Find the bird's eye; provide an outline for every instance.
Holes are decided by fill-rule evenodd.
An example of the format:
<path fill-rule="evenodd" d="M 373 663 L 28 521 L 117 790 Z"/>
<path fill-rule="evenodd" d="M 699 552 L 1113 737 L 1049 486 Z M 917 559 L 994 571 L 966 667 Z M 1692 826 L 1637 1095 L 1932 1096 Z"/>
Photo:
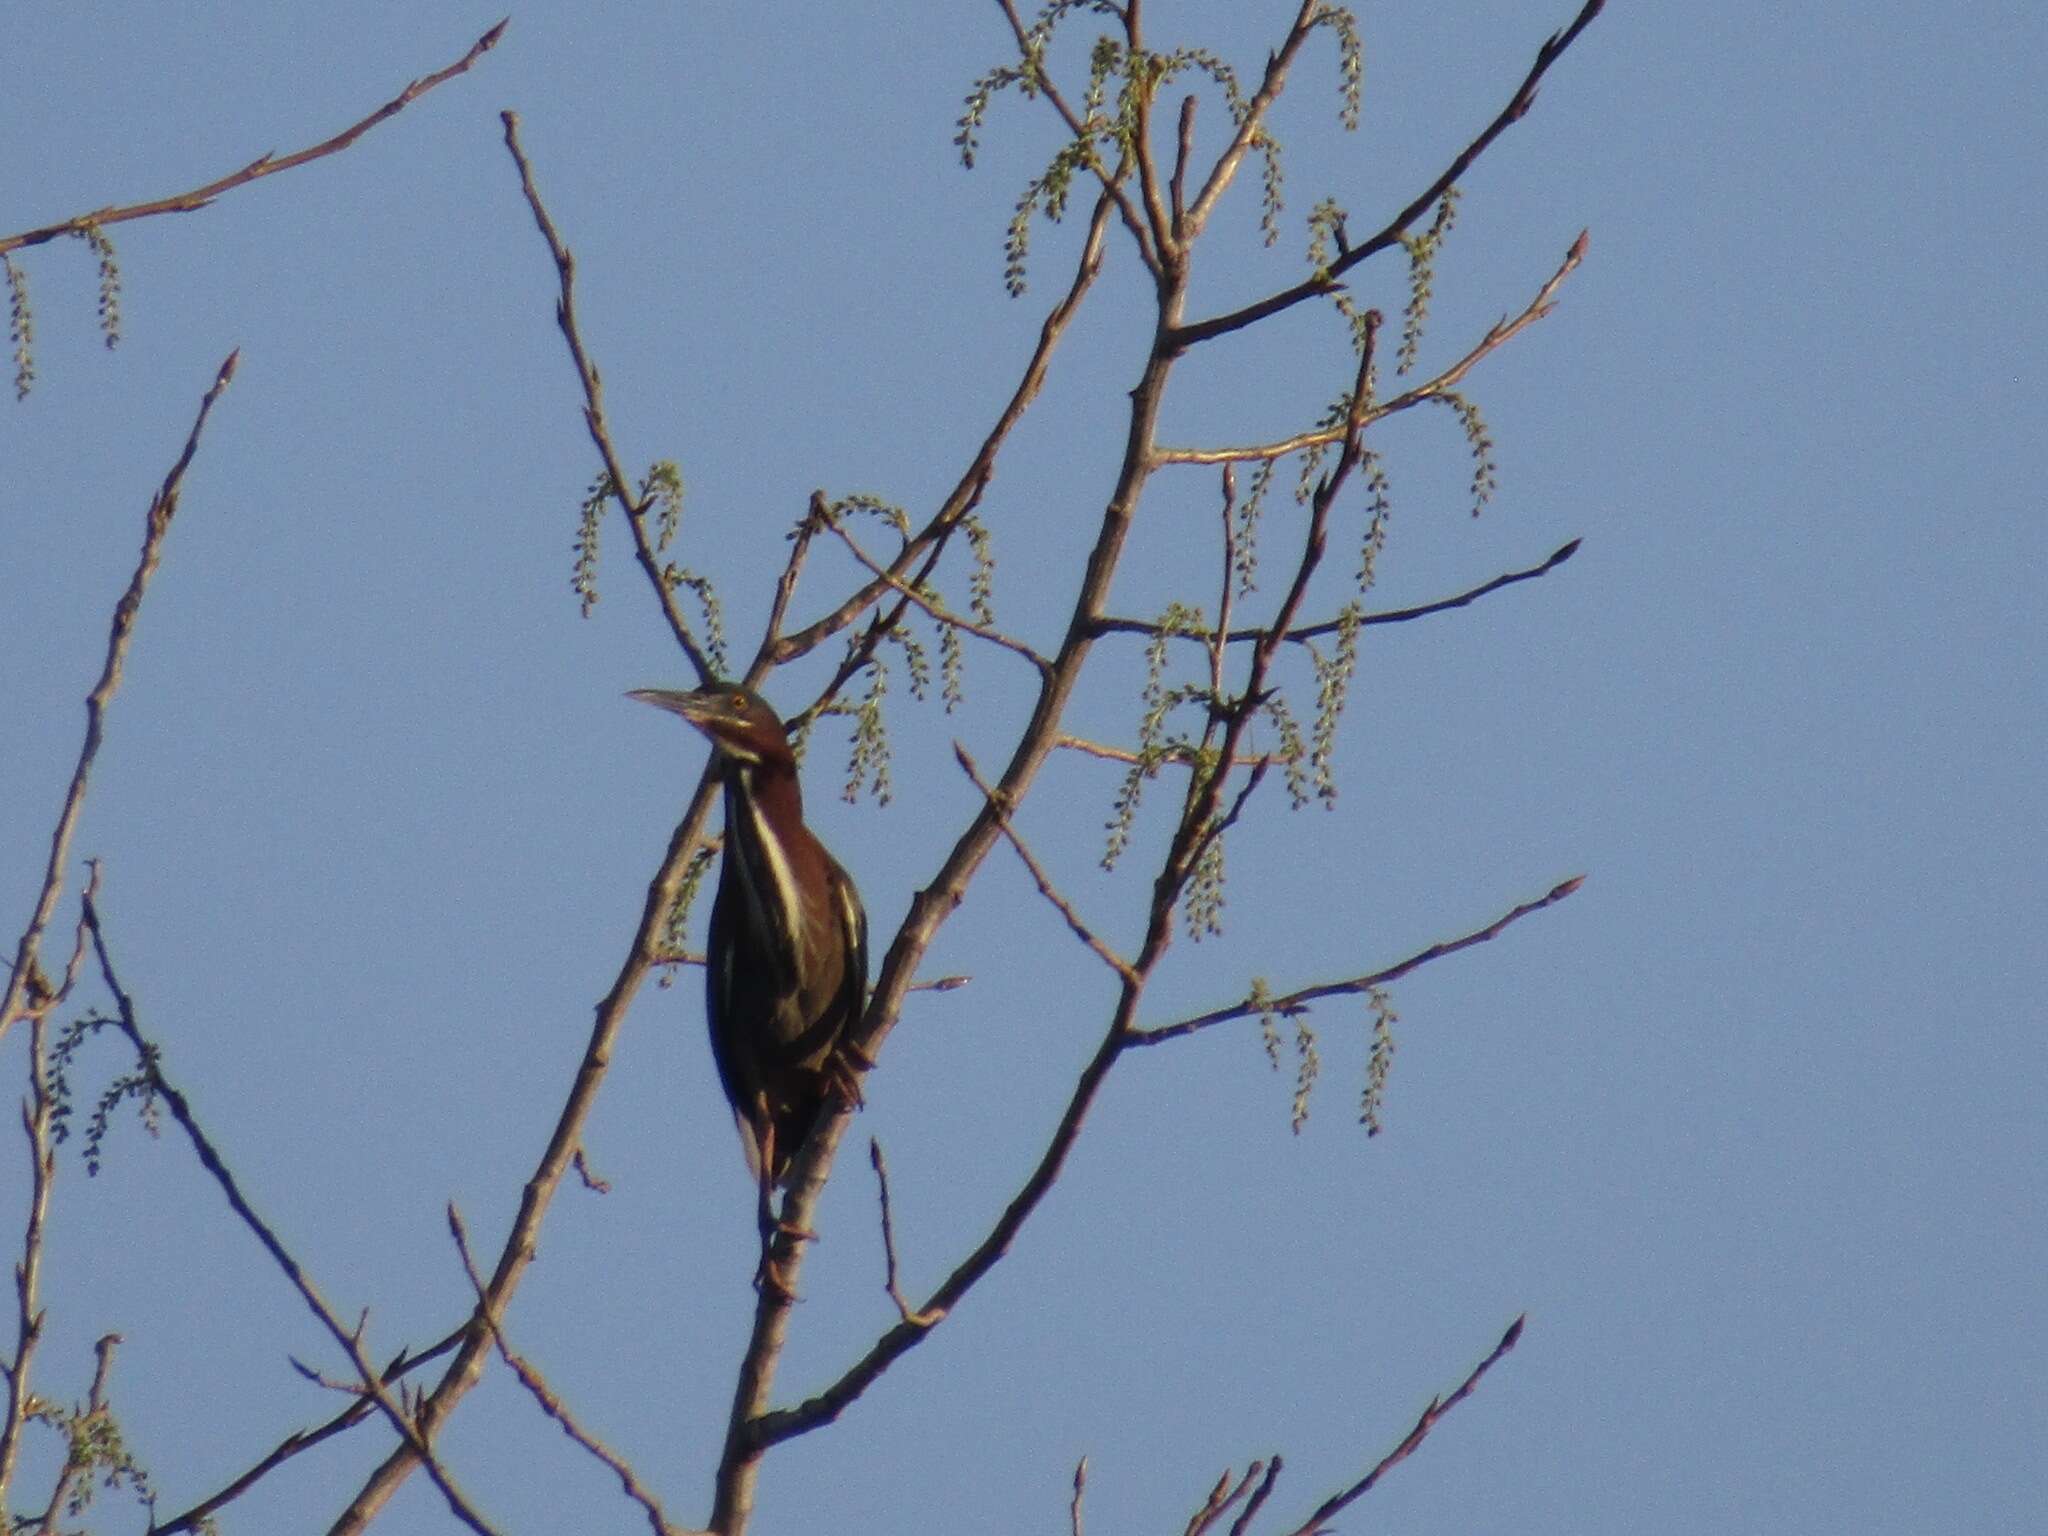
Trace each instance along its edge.
<path fill-rule="evenodd" d="M 735 691 L 731 696 L 729 702 L 735 710 L 744 711 L 746 704 L 745 695 Z"/>

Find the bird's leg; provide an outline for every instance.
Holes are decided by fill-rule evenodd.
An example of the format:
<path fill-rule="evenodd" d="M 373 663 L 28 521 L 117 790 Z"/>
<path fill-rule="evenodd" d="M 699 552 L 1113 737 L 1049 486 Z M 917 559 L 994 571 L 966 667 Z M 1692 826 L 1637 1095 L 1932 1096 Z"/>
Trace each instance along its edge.
<path fill-rule="evenodd" d="M 767 1110 L 765 1095 L 756 1100 L 756 1134 L 760 1155 L 758 1186 L 757 1220 L 761 1242 L 761 1253 L 753 1283 L 758 1290 L 790 1303 L 800 1299 L 782 1275 L 773 1252 L 777 1236 L 787 1236 L 792 1243 L 815 1238 L 815 1233 L 778 1219 L 773 1210 L 774 1172 L 776 1156 L 774 1122 Z"/>

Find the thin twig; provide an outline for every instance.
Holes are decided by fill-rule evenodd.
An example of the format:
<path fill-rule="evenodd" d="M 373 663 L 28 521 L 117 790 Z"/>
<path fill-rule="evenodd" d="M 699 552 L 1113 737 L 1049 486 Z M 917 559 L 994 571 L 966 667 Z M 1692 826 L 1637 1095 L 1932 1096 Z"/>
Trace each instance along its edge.
<path fill-rule="evenodd" d="M 1544 576 L 1577 554 L 1582 541 L 1576 537 L 1535 566 L 1505 573 L 1458 594 L 1408 608 L 1365 613 L 1350 622 L 1359 627 L 1407 622 L 1468 606 L 1479 599 L 1510 586 Z M 1095 626 L 1100 634 L 1120 633 L 1206 641 L 1209 636 L 1171 629 L 1152 621 L 1105 617 Z M 1282 638 L 1289 643 L 1300 644 L 1341 630 L 1345 620 L 1329 620 L 1290 629 Z M 1243 628 L 1229 632 L 1226 638 L 1232 644 L 1255 642 L 1268 632 L 1262 628 Z M 1121 749 L 1103 749 L 1097 755 L 1114 756 Z M 1136 761 L 1135 752 L 1118 760 Z"/>
<path fill-rule="evenodd" d="M 188 192 L 126 206 L 105 208 L 22 233 L 0 237 L 0 254 L 122 222 L 162 214 L 199 210 L 226 191 L 345 150 L 366 132 L 396 114 L 430 90 L 467 71 L 500 40 L 510 18 L 493 26 L 455 63 L 409 84 L 400 94 L 364 118 L 325 141 L 281 158 L 267 153 L 242 168 Z"/>
<path fill-rule="evenodd" d="M 831 520 L 828 525 L 861 564 L 937 622 L 959 630 L 1019 656 L 1029 663 L 1043 676 L 1050 670 L 1050 662 L 1034 648 L 981 623 L 956 615 L 922 591 L 886 569 L 865 552 L 839 520 Z"/>
<path fill-rule="evenodd" d="M 1185 226 L 1185 176 L 1193 151 L 1193 140 L 1198 98 L 1190 93 L 1183 98 L 1178 116 L 1176 158 L 1170 184 L 1172 227 L 1176 243 L 1182 242 Z"/>
<path fill-rule="evenodd" d="M 1112 202 L 1106 193 L 1098 197 L 1071 284 L 1041 322 L 1037 343 L 1004 407 L 950 493 L 889 568 L 893 574 L 903 577 L 922 554 L 928 560 L 913 582 L 926 580 L 939 552 L 985 490 L 1003 445 L 1042 389 L 1053 352 L 1099 274 Z M 778 639 L 767 655 L 776 666 L 798 658 L 846 627 L 887 589 L 883 582 L 873 580 L 818 620 Z"/>
<path fill-rule="evenodd" d="M 1444 172 L 1372 237 L 1340 254 L 1329 266 L 1305 281 L 1234 311 L 1176 327 L 1171 336 L 1172 343 L 1182 349 L 1253 324 L 1305 300 L 1340 288 L 1342 274 L 1394 244 L 1476 161 L 1505 129 L 1525 115 L 1535 101 L 1539 81 L 1603 9 L 1606 0 L 1588 0 L 1568 28 L 1547 39 L 1513 97 L 1492 122 L 1454 158 Z"/>
<path fill-rule="evenodd" d="M 635 497 L 604 413 L 602 379 L 584 344 L 576 316 L 574 297 L 575 261 L 540 196 L 530 164 L 519 141 L 517 112 L 501 111 L 505 144 L 517 167 L 525 200 L 552 256 L 558 279 L 557 321 L 571 353 L 585 397 L 584 421 L 602 460 L 613 498 L 623 511 L 634 542 L 636 560 L 651 583 L 672 634 L 704 684 L 714 680 L 716 673 L 680 610 L 646 526 L 651 497 Z"/>
<path fill-rule="evenodd" d="M 1520 313 L 1497 321 L 1469 351 L 1430 379 L 1365 411 L 1362 422 L 1369 425 L 1450 393 L 1484 358 L 1554 311 L 1557 292 L 1584 259 L 1589 247 L 1589 232 L 1582 229 L 1559 266 Z M 1269 443 L 1225 448 L 1161 448 L 1155 457 L 1158 464 L 1207 466 L 1276 460 L 1311 447 L 1333 444 L 1343 440 L 1346 426 L 1312 430 Z"/>
<path fill-rule="evenodd" d="M 1197 238 L 1257 139 L 1267 114 L 1283 90 L 1291 63 L 1312 29 L 1311 23 L 1322 8 L 1320 0 L 1304 0 L 1280 47 L 1270 54 L 1259 86 L 1249 99 L 1230 142 L 1213 167 L 1183 222 L 1185 241 Z"/>
<path fill-rule="evenodd" d="M 55 1108 L 49 1081 L 47 1006 L 30 1009 L 29 1072 L 30 1094 L 21 1107 L 21 1121 L 30 1157 L 30 1187 L 20 1258 L 15 1267 L 16 1343 L 11 1360 L 0 1365 L 8 1389 L 5 1416 L 0 1422 L 0 1510 L 5 1510 L 33 1397 L 31 1387 L 33 1359 L 44 1329 L 45 1314 L 39 1300 L 42 1252 L 51 1189 L 56 1171 L 53 1131 Z M 58 1005 L 71 993 L 89 947 L 89 934 L 82 912 L 63 978 L 48 1006 Z M 87 897 L 98 893 L 100 865 L 88 860 Z"/>
<path fill-rule="evenodd" d="M 680 1530 L 669 1523 L 658 1501 L 647 1491 L 629 1463 L 581 1427 L 536 1367 L 511 1348 L 470 1252 L 465 1228 L 456 1206 L 451 1202 L 447 1208 L 447 1220 L 465 1271 L 476 1296 L 478 1309 L 501 1357 L 546 1414 L 578 1445 L 614 1473 L 627 1496 L 642 1507 L 656 1536 L 684 1536 Z"/>
<path fill-rule="evenodd" d="M 87 726 L 84 741 L 53 834 L 42 886 L 34 912 L 17 945 L 15 964 L 0 1009 L 0 1038 L 28 1010 L 47 1007 L 55 994 L 45 984 L 40 967 L 40 942 L 58 902 L 71 841 L 103 734 L 105 713 L 122 680 L 124 664 L 143 597 L 160 561 L 162 547 L 178 505 L 184 479 L 212 408 L 233 378 L 239 359 L 239 348 L 226 357 L 202 400 L 183 449 L 149 504 L 140 556 L 125 592 L 116 605 L 110 627 L 106 657 L 100 677 L 87 698 Z"/>
<path fill-rule="evenodd" d="M 74 1496 L 74 1490 L 93 1471 L 89 1463 L 74 1455 L 67 1458 L 53 1486 L 50 1498 L 40 1517 L 18 1517 L 9 1528 L 22 1536 L 61 1536 L 60 1515 L 74 1514 L 89 1492 Z M 76 1434 L 86 1422 L 107 1423 L 110 1419 L 107 1387 L 115 1350 L 125 1340 L 119 1333 L 107 1333 L 95 1342 L 96 1365 L 84 1415 L 72 1421 L 70 1430 Z"/>
<path fill-rule="evenodd" d="M 1287 1536 L 1314 1536 L 1327 1530 L 1328 1521 L 1376 1485 L 1383 1475 L 1417 1449 L 1438 1422 L 1473 1391 L 1486 1372 L 1518 1343 L 1527 1317 L 1518 1315 L 1495 1347 L 1447 1398 L 1432 1400 L 1408 1434 L 1360 1480 L 1326 1501 L 1306 1520 Z"/>
<path fill-rule="evenodd" d="M 1267 1463 L 1264 1476 L 1256 1490 L 1231 1527 L 1230 1536 L 1247 1536 L 1253 1520 L 1270 1495 L 1283 1465 L 1282 1457 L 1276 1453 Z"/>
<path fill-rule="evenodd" d="M 1518 920 L 1569 897 L 1581 886 L 1584 875 L 1562 882 L 1540 898 L 1520 904 L 1486 926 L 1455 939 L 1434 944 L 1382 970 L 1341 981 L 1311 986 L 1275 998 L 1250 995 L 1239 1003 L 1167 1025 L 1133 1029 L 1130 1043 L 1135 1046 L 1157 1045 L 1235 1019 L 1270 1014 L 1289 1016 L 1300 1012 L 1310 1003 L 1327 997 L 1356 994 L 1392 982 L 1426 964 L 1493 939 Z"/>
<path fill-rule="evenodd" d="M 1129 765 L 1151 762 L 1189 767 L 1200 765 L 1201 758 L 1192 748 L 1167 746 L 1150 756 L 1133 749 L 1119 747 L 1063 733 L 1052 743 L 1056 748 Z M 1230 767 L 1256 767 L 1284 761 L 1284 757 L 1268 754 L 1242 754 L 1230 760 Z"/>
<path fill-rule="evenodd" d="M 976 764 L 964 747 L 956 741 L 954 745 L 955 756 L 963 770 L 995 811 L 1000 831 L 1022 860 L 1041 893 L 1056 909 L 1076 936 L 1101 960 L 1127 982 L 1136 982 L 1136 974 L 1132 966 L 1094 932 L 1069 901 L 1058 892 L 1049 875 L 1016 831 L 1010 819 L 1008 808 L 982 778 Z"/>
<path fill-rule="evenodd" d="M 1099 154 L 1089 153 L 1086 164 L 1102 186 L 1102 195 L 1112 201 L 1130 235 L 1140 260 L 1156 278 L 1162 274 L 1161 255 L 1146 217 L 1132 202 L 1126 187 L 1124 163 L 1115 172 L 1104 170 Z M 996 0 L 1010 26 L 1022 58 L 1033 73 L 1033 85 L 1055 109 L 1076 142 L 1089 141 L 1093 136 L 1045 70 L 1042 53 L 1034 50 L 1026 28 L 1012 0 Z M 1138 158 L 1150 161 L 1149 144 Z"/>
<path fill-rule="evenodd" d="M 1553 313 L 1557 291 L 1583 261 L 1589 248 L 1589 231 L 1582 229 L 1556 270 L 1520 314 L 1500 320 L 1467 353 L 1431 379 L 1375 407 L 1367 418 L 1374 422 L 1447 394 L 1456 387 L 1476 364 L 1529 327 Z"/>
<path fill-rule="evenodd" d="M 1264 1462 L 1253 1461 L 1240 1478 L 1233 1479 L 1233 1475 L 1227 1468 L 1201 1508 L 1194 1513 L 1185 1529 L 1184 1536 L 1205 1536 L 1217 1521 L 1242 1499 L 1265 1469 Z"/>
<path fill-rule="evenodd" d="M 904 1322 L 918 1328 L 929 1328 L 943 1319 L 944 1311 L 937 1309 L 913 1309 L 900 1288 L 898 1261 L 894 1238 L 892 1208 L 886 1161 L 878 1139 L 870 1137 L 870 1161 L 877 1177 L 881 1229 L 885 1253 L 885 1288 Z"/>
<path fill-rule="evenodd" d="M 315 1429 L 294 1432 L 278 1444 L 272 1451 L 224 1487 L 173 1518 L 150 1526 L 147 1536 L 176 1536 L 200 1529 L 212 1515 L 243 1494 L 272 1471 L 298 1455 L 364 1421 L 376 1411 L 370 1401 L 360 1398 Z M 379 1379 L 388 1386 L 453 1350 L 465 1338 L 466 1328 L 458 1328 L 416 1355 L 402 1351 L 385 1368 Z"/>
<path fill-rule="evenodd" d="M 1072 1482 L 1072 1497 L 1070 1505 L 1070 1536 L 1084 1536 L 1083 1525 L 1083 1507 L 1086 1484 L 1088 1459 L 1084 1454 L 1077 1462 Z"/>

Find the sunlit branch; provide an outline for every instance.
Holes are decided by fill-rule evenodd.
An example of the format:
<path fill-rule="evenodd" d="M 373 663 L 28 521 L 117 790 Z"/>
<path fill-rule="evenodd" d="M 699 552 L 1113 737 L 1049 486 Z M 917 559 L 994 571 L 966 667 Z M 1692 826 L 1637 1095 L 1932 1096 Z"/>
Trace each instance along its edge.
<path fill-rule="evenodd" d="M 16 1339 L 12 1357 L 0 1365 L 8 1391 L 4 1419 L 0 1419 L 0 1511 L 7 1508 L 21 1441 L 35 1396 L 30 1387 L 34 1357 L 44 1329 L 45 1315 L 40 1303 L 41 1267 L 50 1193 L 56 1170 L 54 1146 L 56 1109 L 50 1081 L 47 1018 L 49 1009 L 61 1004 L 72 992 L 91 942 L 82 909 L 63 979 L 45 1005 L 29 1009 L 29 1094 L 21 1107 L 21 1121 L 30 1160 L 29 1196 L 20 1255 L 15 1267 Z M 87 898 L 97 895 L 100 882 L 99 862 L 88 861 Z"/>
<path fill-rule="evenodd" d="M 984 492 L 1002 447 L 1042 388 L 1052 354 L 1100 271 L 1105 233 L 1113 205 L 1106 192 L 1097 199 L 1072 282 L 1041 323 L 1038 341 L 1010 397 L 953 490 L 889 568 L 892 575 L 904 577 L 922 554 L 926 562 L 911 584 L 927 580 L 947 539 Z M 803 655 L 850 624 L 888 588 L 880 579 L 872 581 L 818 620 L 777 640 L 766 655 L 777 666 Z"/>
<path fill-rule="evenodd" d="M 430 90 L 467 71 L 500 40 L 510 18 L 489 29 L 456 63 L 412 82 L 400 94 L 364 118 L 325 141 L 283 157 L 266 154 L 238 170 L 190 191 L 131 205 L 104 208 L 40 228 L 0 238 L 0 254 L 119 223 L 161 214 L 196 211 L 227 191 L 345 150 L 365 133 L 396 114 Z"/>
<path fill-rule="evenodd" d="M 1584 260 L 1589 244 L 1589 232 L 1582 230 L 1559 266 L 1521 313 L 1497 322 L 1475 346 L 1445 370 L 1424 383 L 1386 401 L 1371 412 L 1368 420 L 1380 420 L 1442 395 L 1455 388 L 1476 364 L 1529 326 L 1551 314 L 1559 287 Z"/>
<path fill-rule="evenodd" d="M 1271 1493 L 1283 1466 L 1283 1458 L 1276 1453 L 1266 1464 L 1264 1475 L 1255 1491 L 1231 1527 L 1229 1536 L 1246 1536 L 1252 1522 Z"/>
<path fill-rule="evenodd" d="M 694 849 L 699 846 L 714 794 L 707 778 L 698 787 L 672 835 L 660 867 L 648 888 L 638 928 L 610 990 L 596 1007 L 590 1038 L 546 1149 L 522 1189 L 519 1207 L 489 1281 L 490 1304 L 502 1314 L 535 1256 L 542 1222 L 578 1150 L 626 1013 L 657 952 Z M 479 1380 L 491 1344 L 480 1315 L 464 1328 L 457 1356 L 417 1410 L 422 1433 L 429 1434 Z M 368 1525 L 419 1462 L 413 1444 L 404 1441 L 373 1472 L 331 1530 L 331 1536 L 353 1536 Z"/>
<path fill-rule="evenodd" d="M 1312 20 L 1320 8 L 1319 0 L 1304 0 L 1284 41 L 1269 57 L 1260 85 L 1247 102 L 1245 113 L 1224 153 L 1219 157 L 1183 221 L 1186 239 L 1197 238 L 1252 146 L 1268 112 L 1283 89 L 1289 67 L 1310 32 Z M 1175 345 L 1179 345 L 1186 328 L 1175 328 Z"/>
<path fill-rule="evenodd" d="M 1138 765 L 1148 761 L 1147 755 L 1136 750 L 1114 746 L 1067 734 L 1060 734 L 1053 743 L 1056 748 L 1075 751 L 1085 755 L 1129 765 Z M 1152 755 L 1158 763 L 1189 767 L 1197 766 L 1202 760 L 1201 755 L 1189 747 L 1168 745 Z M 1228 767 L 1252 767 L 1286 761 L 1283 756 L 1271 754 L 1245 754 L 1230 759 Z"/>
<path fill-rule="evenodd" d="M 1267 1469 L 1265 1462 L 1254 1460 L 1238 1479 L 1227 1469 L 1215 1484 L 1203 1505 L 1189 1520 L 1183 1536 L 1203 1536 L 1250 1491 L 1254 1483 Z"/>

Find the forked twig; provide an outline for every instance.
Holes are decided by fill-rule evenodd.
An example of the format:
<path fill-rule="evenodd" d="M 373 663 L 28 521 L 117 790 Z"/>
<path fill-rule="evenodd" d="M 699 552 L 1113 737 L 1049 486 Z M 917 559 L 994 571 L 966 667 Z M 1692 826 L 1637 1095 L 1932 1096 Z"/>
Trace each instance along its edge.
<path fill-rule="evenodd" d="M 870 1137 L 870 1162 L 877 1176 L 881 1231 L 884 1245 L 886 1270 L 885 1288 L 904 1322 L 917 1328 L 930 1328 L 943 1319 L 946 1310 L 939 1307 L 913 1309 L 900 1288 L 898 1262 L 893 1231 L 892 1208 L 886 1161 L 878 1139 Z"/>
<path fill-rule="evenodd" d="M 840 521 L 833 520 L 828 524 L 861 565 L 938 623 L 954 628 L 1017 655 L 1029 663 L 1043 676 L 1050 671 L 1050 662 L 1033 647 L 978 622 L 955 614 L 922 591 L 874 560 L 858 543 Z"/>
<path fill-rule="evenodd" d="M 956 758 L 963 770 L 995 811 L 1000 831 L 1024 863 L 1041 893 L 1056 909 L 1076 936 L 1100 959 L 1128 983 L 1136 984 L 1137 976 L 1134 968 L 1094 932 L 1069 901 L 1058 892 L 1049 875 L 1015 830 L 1010 820 L 1008 808 L 982 778 L 974 760 L 957 740 L 954 746 Z"/>

